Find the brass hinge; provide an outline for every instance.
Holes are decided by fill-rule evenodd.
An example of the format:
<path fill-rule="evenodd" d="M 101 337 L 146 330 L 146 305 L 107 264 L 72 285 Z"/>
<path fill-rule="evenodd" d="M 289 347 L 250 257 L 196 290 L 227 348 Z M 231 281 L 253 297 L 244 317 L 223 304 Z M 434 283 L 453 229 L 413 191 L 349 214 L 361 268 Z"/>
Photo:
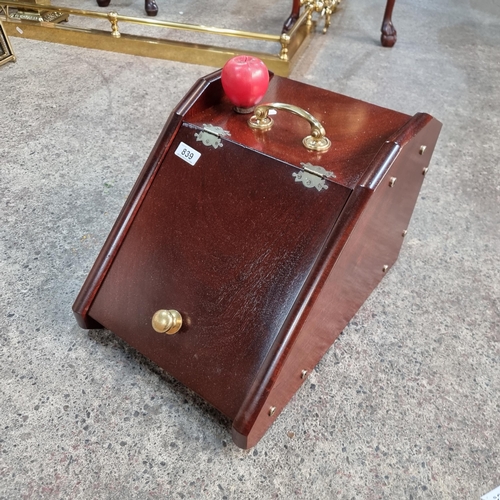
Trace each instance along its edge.
<path fill-rule="evenodd" d="M 328 189 L 328 186 L 324 179 L 333 178 L 337 176 L 332 172 L 327 170 L 323 167 L 301 162 L 301 165 L 303 169 L 301 172 L 292 174 L 295 178 L 295 182 L 301 182 L 305 187 L 310 188 L 315 188 L 319 191 Z"/>
<path fill-rule="evenodd" d="M 230 132 L 225 130 L 221 127 L 215 126 L 208 124 L 203 124 L 203 130 L 199 132 L 194 134 L 197 141 L 201 141 L 205 146 L 210 146 L 216 149 L 223 146 L 221 139 L 227 136 L 230 136 Z"/>

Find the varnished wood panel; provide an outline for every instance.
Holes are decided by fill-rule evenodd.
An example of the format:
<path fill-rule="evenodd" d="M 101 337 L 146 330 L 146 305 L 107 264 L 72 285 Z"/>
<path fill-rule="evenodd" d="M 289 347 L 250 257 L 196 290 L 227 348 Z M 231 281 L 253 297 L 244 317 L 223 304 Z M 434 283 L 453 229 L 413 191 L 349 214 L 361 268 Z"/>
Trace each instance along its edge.
<path fill-rule="evenodd" d="M 182 117 L 192 110 L 196 110 L 202 106 L 207 106 L 221 98 L 222 92 L 221 86 L 213 85 L 214 81 L 220 81 L 220 69 L 198 80 L 170 115 L 152 150 L 117 219 L 104 245 L 86 279 L 73 305 L 73 311 L 79 325 L 83 328 L 103 328 L 100 324 L 88 314 L 91 305 L 97 293 L 109 270 L 142 202 L 145 198 L 164 157 L 168 150 L 175 135 L 182 123 Z"/>
<path fill-rule="evenodd" d="M 240 447 L 247 448 L 255 445 L 303 382 L 301 375 L 302 369 L 311 372 L 356 312 L 396 260 L 403 241 L 403 233 L 407 228 L 424 178 L 423 170 L 429 163 L 441 126 L 439 122 L 428 115 L 418 115 L 395 138 L 393 145 L 397 152 L 391 163 L 385 164 L 383 156 L 379 158 L 373 172 L 379 171 L 380 175 L 366 177 L 372 181 L 370 186 L 361 186 L 353 193 L 338 222 L 328 260 L 315 288 L 317 294 L 311 299 L 309 311 L 302 327 L 283 349 L 284 353 L 275 364 L 265 386 L 264 380 L 257 382 L 254 387 L 255 393 L 250 393 L 233 425 L 233 438 Z M 427 145 L 424 154 L 420 154 L 420 145 Z M 395 184 L 390 187 L 389 180 L 393 177 L 397 178 Z M 271 417 L 268 413 L 271 407 L 277 408 Z M 384 265 L 390 266 L 384 273 Z M 411 138 L 410 129 L 415 137 Z"/>
<path fill-rule="evenodd" d="M 234 418 L 256 374 L 272 345 L 350 192 L 347 188 L 333 184 L 321 192 L 296 182 L 292 174 L 297 170 L 277 160 L 246 150 L 228 141 L 216 149 L 202 145 L 194 136 L 201 131 L 184 125 L 178 133 L 156 176 L 114 261 L 89 311 L 90 316 L 116 333 L 145 355 L 230 417 Z M 180 333 L 172 336 L 156 333 L 151 326 L 151 318 L 157 309 L 179 309 L 186 323 Z M 180 141 L 202 152 L 199 161 L 193 167 L 173 154 Z"/>

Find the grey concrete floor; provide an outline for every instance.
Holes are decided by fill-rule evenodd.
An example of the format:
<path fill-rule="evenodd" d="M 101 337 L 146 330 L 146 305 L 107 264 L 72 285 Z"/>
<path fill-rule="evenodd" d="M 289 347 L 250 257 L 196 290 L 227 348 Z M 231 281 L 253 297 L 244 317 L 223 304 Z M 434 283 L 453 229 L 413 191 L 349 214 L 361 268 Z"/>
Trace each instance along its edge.
<path fill-rule="evenodd" d="M 209 68 L 11 38 L 19 62 L 0 67 L 0 224 L 0 499 L 93 499 L 178 498 L 237 499 L 297 498 L 312 499 L 477 499 L 500 484 L 500 315 L 499 311 L 500 191 L 500 4 L 495 0 L 397 0 L 394 18 L 400 40 L 393 49 L 382 49 L 377 41 L 384 1 L 346 0 L 333 20 L 330 33 L 316 36 L 290 77 L 407 113 L 429 112 L 444 125 L 400 258 L 257 447 L 244 452 L 231 443 L 229 422 L 109 332 L 80 330 L 71 314 L 71 306 L 170 111 L 197 78 L 213 70 Z"/>

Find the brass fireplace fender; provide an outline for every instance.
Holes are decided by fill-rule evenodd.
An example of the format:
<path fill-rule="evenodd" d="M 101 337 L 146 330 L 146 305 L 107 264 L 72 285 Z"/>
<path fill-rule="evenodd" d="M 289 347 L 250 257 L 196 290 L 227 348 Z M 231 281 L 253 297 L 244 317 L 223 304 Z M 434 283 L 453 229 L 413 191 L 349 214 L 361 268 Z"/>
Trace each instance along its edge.
<path fill-rule="evenodd" d="M 301 13 L 291 28 L 279 34 L 268 34 L 165 21 L 154 19 L 123 16 L 115 12 L 101 12 L 61 7 L 50 4 L 50 0 L 41 0 L 19 2 L 12 0 L 0 0 L 0 17 L 3 21 L 7 34 L 12 36 L 135 55 L 221 67 L 229 58 L 242 53 L 258 57 L 264 61 L 270 70 L 281 76 L 288 76 L 294 64 L 307 44 L 307 40 L 314 30 L 318 18 L 324 18 L 324 33 L 330 24 L 330 17 L 341 0 L 301 0 Z M 120 29 L 125 23 L 193 32 L 203 35 L 217 35 L 223 37 L 234 37 L 273 43 L 277 52 L 256 52 L 214 45 L 176 41 L 165 38 L 158 38 L 121 33 Z M 108 20 L 110 30 L 86 29 L 71 25 L 71 16 L 78 16 Z"/>

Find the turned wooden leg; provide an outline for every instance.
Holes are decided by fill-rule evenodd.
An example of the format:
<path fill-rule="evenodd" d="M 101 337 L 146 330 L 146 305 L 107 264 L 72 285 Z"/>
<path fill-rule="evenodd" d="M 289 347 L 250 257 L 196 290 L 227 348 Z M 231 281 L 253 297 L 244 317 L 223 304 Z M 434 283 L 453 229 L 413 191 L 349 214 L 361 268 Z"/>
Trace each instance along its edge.
<path fill-rule="evenodd" d="M 148 16 L 156 16 L 158 12 L 158 7 L 155 0 L 145 0 L 145 10 Z"/>
<path fill-rule="evenodd" d="M 111 0 L 97 0 L 97 5 L 100 7 L 107 7 L 109 5 L 110 1 Z"/>
<path fill-rule="evenodd" d="M 290 15 L 283 25 L 283 32 L 289 31 L 298 19 L 300 12 L 300 0 L 293 0 L 292 11 Z"/>
<path fill-rule="evenodd" d="M 381 44 L 385 47 L 392 47 L 396 43 L 397 37 L 397 32 L 393 25 L 392 20 L 392 14 L 395 0 L 387 0 L 381 31 L 382 32 L 381 39 Z"/>

